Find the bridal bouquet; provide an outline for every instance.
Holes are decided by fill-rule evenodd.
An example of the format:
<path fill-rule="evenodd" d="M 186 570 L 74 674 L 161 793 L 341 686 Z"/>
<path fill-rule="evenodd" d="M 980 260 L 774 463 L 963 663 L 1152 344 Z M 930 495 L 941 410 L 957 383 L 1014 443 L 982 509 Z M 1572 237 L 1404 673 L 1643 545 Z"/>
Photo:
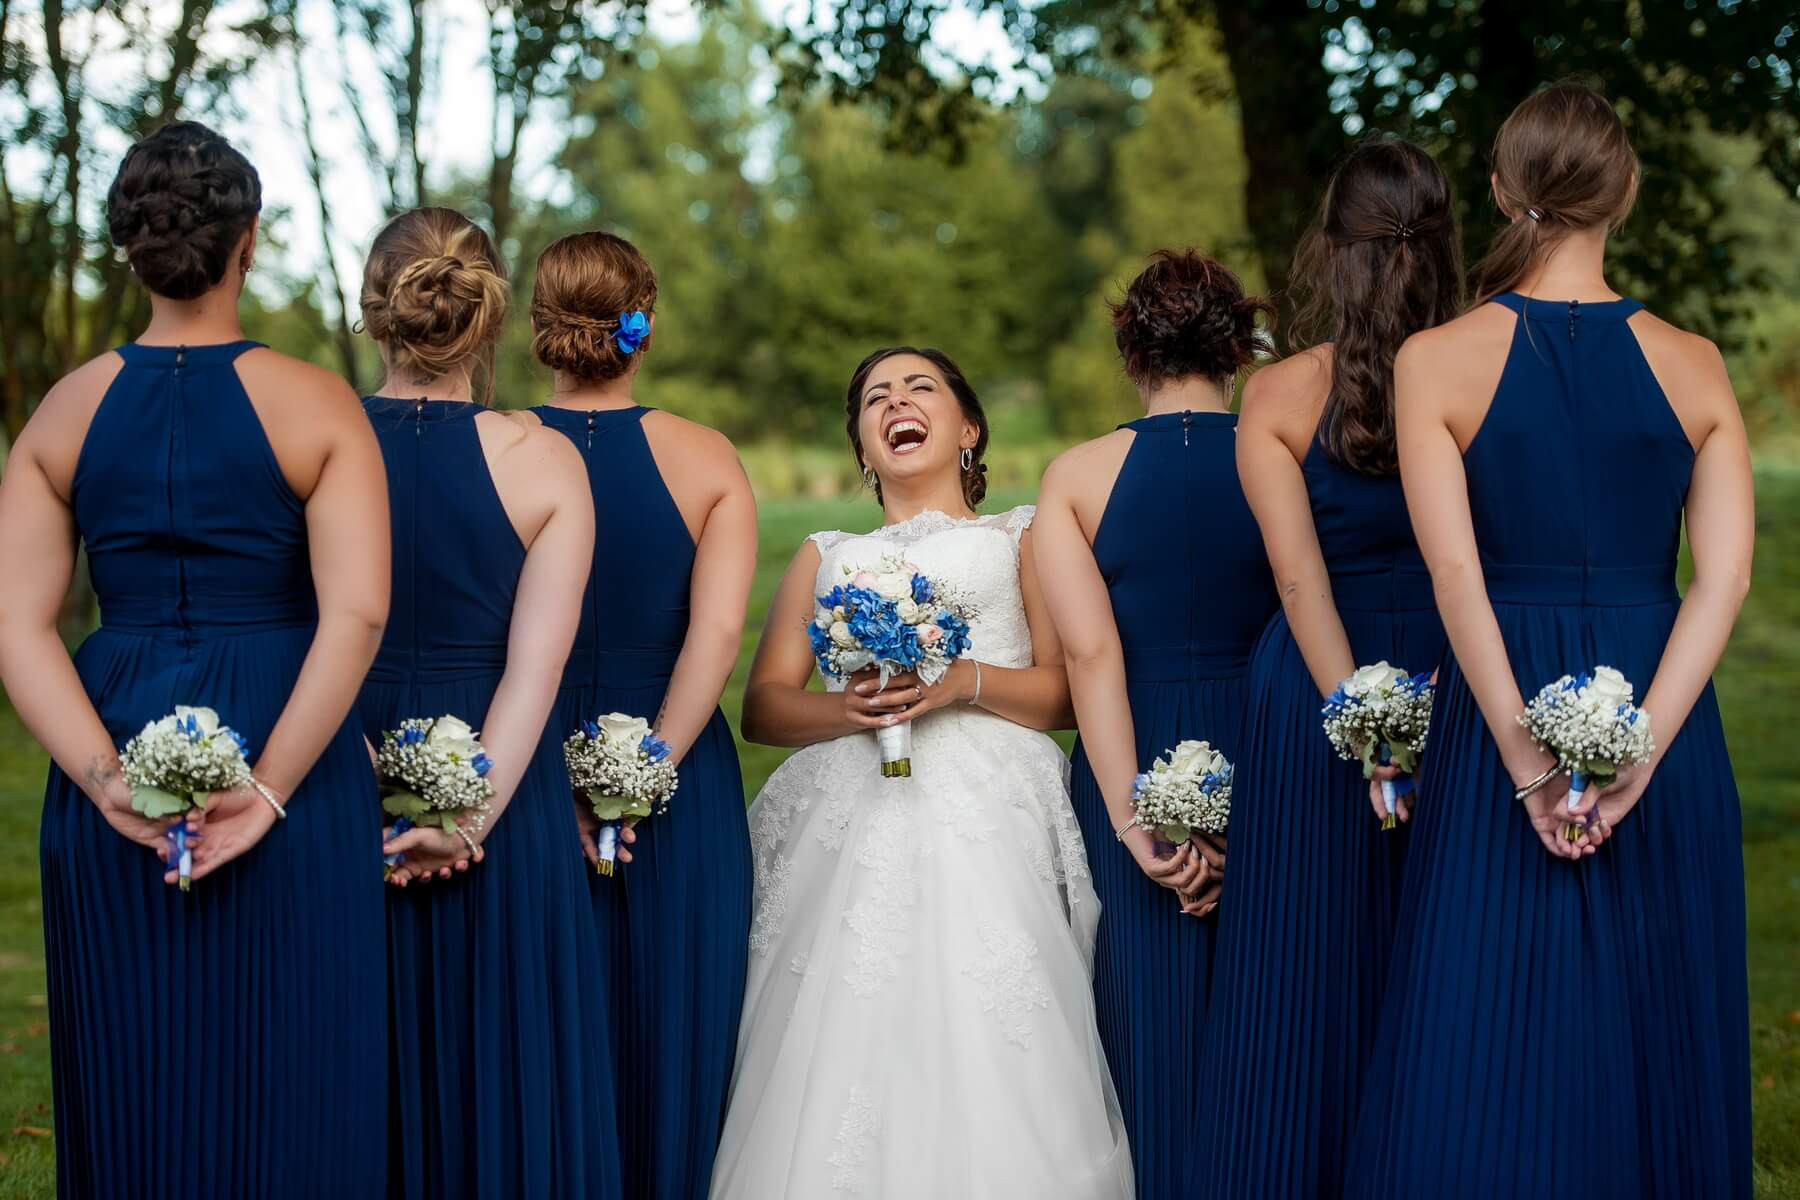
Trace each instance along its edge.
<path fill-rule="evenodd" d="M 1648 762 L 1655 750 L 1649 713 L 1633 705 L 1633 686 L 1617 669 L 1599 665 L 1591 674 L 1567 675 L 1541 688 L 1518 719 L 1535 740 L 1556 756 L 1562 768 L 1571 773 L 1568 808 L 1575 809 L 1591 782 L 1606 787 L 1615 781 L 1622 766 Z M 1572 823 L 1565 828 L 1565 836 L 1570 842 L 1580 837 L 1580 829 Z"/>
<path fill-rule="evenodd" d="M 1138 823 L 1172 850 L 1197 833 L 1216 836 L 1224 834 L 1229 821 L 1234 767 L 1206 741 L 1183 740 L 1133 780 L 1132 798 Z"/>
<path fill-rule="evenodd" d="M 883 688 L 893 674 L 914 671 L 926 685 L 935 685 L 970 646 L 970 622 L 976 615 L 974 603 L 947 585 L 927 577 L 896 553 L 883 556 L 871 569 L 843 568 L 848 580 L 817 598 L 818 612 L 807 628 L 821 673 L 842 679 L 868 667 L 878 668 Z M 910 777 L 911 725 L 906 721 L 876 730 L 881 752 L 881 772 L 884 777 Z"/>
<path fill-rule="evenodd" d="M 1359 668 L 1328 697 L 1322 709 L 1324 730 L 1341 758 L 1361 760 L 1366 778 L 1371 778 L 1378 766 L 1392 765 L 1402 773 L 1402 779 L 1381 781 L 1386 813 L 1381 826 L 1388 831 L 1396 826 L 1396 798 L 1417 786 L 1411 778 L 1424 751 L 1435 689 L 1428 674 L 1411 675 L 1385 661 Z"/>
<path fill-rule="evenodd" d="M 641 818 L 665 811 L 680 781 L 675 765 L 669 761 L 671 748 L 653 733 L 647 720 L 615 712 L 587 722 L 564 743 L 565 760 L 573 788 L 585 792 L 594 813 L 603 822 L 596 836 L 596 872 L 604 876 L 614 875 L 619 824 L 625 818 Z"/>
<path fill-rule="evenodd" d="M 433 719 L 408 717 L 396 729 L 385 731 L 375 760 L 384 812 L 394 817 L 393 833 L 397 835 L 416 826 L 430 826 L 452 833 L 465 816 L 478 828 L 484 823 L 494 790 L 485 777 L 493 764 L 471 727 L 455 716 L 447 715 Z M 383 856 L 388 874 L 403 856 L 396 854 Z"/>
<path fill-rule="evenodd" d="M 129 740 L 120 756 L 124 779 L 132 788 L 132 809 L 151 819 L 182 814 L 195 807 L 203 808 L 207 794 L 248 786 L 251 780 L 244 738 L 221 722 L 217 712 L 206 707 L 177 706 L 171 715 L 149 722 L 139 734 Z M 180 889 L 187 892 L 191 888 L 192 853 L 185 821 L 177 821 L 167 832 L 172 860 L 176 865 Z"/>

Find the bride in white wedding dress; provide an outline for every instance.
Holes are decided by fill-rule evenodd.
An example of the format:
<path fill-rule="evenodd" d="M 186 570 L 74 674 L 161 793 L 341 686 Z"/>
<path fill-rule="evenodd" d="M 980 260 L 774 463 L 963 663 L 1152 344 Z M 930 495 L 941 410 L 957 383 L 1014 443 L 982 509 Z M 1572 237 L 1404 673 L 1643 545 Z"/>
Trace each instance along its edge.
<path fill-rule="evenodd" d="M 1128 1200 L 1133 1190 L 1129 1153 L 1095 1023 L 1090 970 L 1098 906 L 1067 792 L 1067 761 L 1041 729 L 1066 725 L 1069 701 L 1059 648 L 1026 560 L 1031 508 L 978 518 L 987 427 L 978 402 L 954 364 L 936 352 L 905 349 L 874 354 L 859 369 L 848 394 L 849 434 L 890 522 L 869 534 L 815 533 L 801 549 L 778 591 L 747 689 L 743 726 L 748 739 L 802 748 L 773 775 L 750 811 L 756 880 L 748 987 L 728 1115 L 710 1192 L 714 1200 L 769 1200 L 849 1195 L 896 1200 Z M 931 578 L 955 584 L 978 603 L 970 653 L 936 687 L 899 675 L 885 689 L 865 678 L 806 691 L 813 661 L 805 629 L 819 595 L 853 569 L 897 550 Z M 913 721 L 911 778 L 883 778 L 873 729 L 885 720 Z"/>

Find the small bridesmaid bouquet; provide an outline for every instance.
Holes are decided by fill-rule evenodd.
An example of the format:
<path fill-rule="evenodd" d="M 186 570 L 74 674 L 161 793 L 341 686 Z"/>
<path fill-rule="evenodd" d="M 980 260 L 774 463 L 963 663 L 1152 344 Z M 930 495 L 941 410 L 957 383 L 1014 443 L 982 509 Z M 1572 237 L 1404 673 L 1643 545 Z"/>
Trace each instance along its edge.
<path fill-rule="evenodd" d="M 249 786 L 252 774 L 246 758 L 247 741 L 223 723 L 215 711 L 205 707 L 177 706 L 173 714 L 148 723 L 139 734 L 129 740 L 120 756 L 123 776 L 132 789 L 132 809 L 151 819 L 184 814 L 194 807 L 204 808 L 208 794 Z M 182 892 L 191 889 L 192 851 L 185 821 L 177 821 L 166 833 Z"/>
<path fill-rule="evenodd" d="M 1591 674 L 1567 675 L 1541 688 L 1518 719 L 1536 741 L 1557 758 L 1562 768 L 1570 773 L 1568 809 L 1575 810 L 1589 785 L 1610 786 L 1624 766 L 1648 762 L 1655 750 L 1649 713 L 1633 705 L 1634 686 L 1616 669 L 1598 665 Z M 1565 825 L 1564 840 L 1577 841 L 1586 821 Z"/>
<path fill-rule="evenodd" d="M 1365 778 L 1372 778 L 1378 766 L 1393 766 L 1402 773 L 1402 779 L 1381 781 L 1386 814 L 1381 823 L 1385 831 L 1397 827 L 1397 797 L 1415 789 L 1413 777 L 1425 747 L 1435 689 L 1428 674 L 1410 675 L 1384 661 L 1359 668 L 1328 697 L 1322 709 L 1324 730 L 1341 759 L 1362 761 Z"/>
<path fill-rule="evenodd" d="M 432 827 L 455 833 L 462 818 L 470 818 L 478 829 L 485 821 L 494 791 L 486 777 L 493 764 L 471 727 L 455 716 L 447 715 L 433 719 L 408 717 L 396 729 L 384 731 L 376 759 L 383 811 L 394 818 L 393 833 L 397 835 L 415 827 Z M 384 855 L 384 877 L 389 877 L 404 855 Z"/>
<path fill-rule="evenodd" d="M 1196 834 L 1219 836 L 1225 834 L 1229 821 L 1234 769 L 1231 763 L 1206 741 L 1185 740 L 1153 762 L 1148 770 L 1134 778 L 1132 794 L 1136 822 L 1155 836 L 1157 857 L 1166 857 Z"/>
<path fill-rule="evenodd" d="M 625 818 L 642 818 L 665 811 L 679 784 L 678 771 L 670 759 L 671 748 L 653 733 L 647 720 L 616 712 L 585 723 L 564 744 L 565 758 L 572 786 L 586 794 L 593 812 L 602 823 L 596 837 L 596 873 L 609 877 L 615 874 L 619 825 Z"/>
<path fill-rule="evenodd" d="M 870 568 L 843 567 L 847 581 L 816 598 L 818 610 L 807 629 L 821 673 L 841 680 L 869 667 L 878 668 L 883 688 L 894 674 L 913 672 L 928 686 L 935 685 L 970 646 L 970 623 L 977 615 L 973 603 L 943 583 L 933 581 L 897 554 L 888 554 Z M 910 777 L 911 722 L 899 722 L 876 730 L 883 778 Z"/>

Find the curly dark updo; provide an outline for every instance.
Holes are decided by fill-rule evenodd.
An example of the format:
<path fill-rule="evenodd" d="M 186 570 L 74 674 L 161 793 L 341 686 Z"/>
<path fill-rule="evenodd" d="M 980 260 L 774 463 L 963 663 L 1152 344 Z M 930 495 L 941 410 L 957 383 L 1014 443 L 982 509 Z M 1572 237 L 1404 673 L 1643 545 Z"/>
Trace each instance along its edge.
<path fill-rule="evenodd" d="M 1110 305 L 1116 343 L 1128 375 L 1139 388 L 1151 390 L 1163 382 L 1196 376 L 1219 381 L 1231 379 L 1269 348 L 1269 338 L 1257 321 L 1260 314 L 1265 324 L 1273 318 L 1273 305 L 1264 298 L 1247 296 L 1239 278 L 1225 266 L 1195 251 L 1157 250 L 1118 303 Z"/>
<path fill-rule="evenodd" d="M 237 246 L 261 209 L 261 183 L 255 168 L 227 140 L 203 124 L 183 120 L 165 126 L 132 146 L 124 157 L 108 193 L 106 207 L 111 242 L 124 250 L 140 282 L 153 294 L 177 300 L 194 299 L 222 282 Z"/>

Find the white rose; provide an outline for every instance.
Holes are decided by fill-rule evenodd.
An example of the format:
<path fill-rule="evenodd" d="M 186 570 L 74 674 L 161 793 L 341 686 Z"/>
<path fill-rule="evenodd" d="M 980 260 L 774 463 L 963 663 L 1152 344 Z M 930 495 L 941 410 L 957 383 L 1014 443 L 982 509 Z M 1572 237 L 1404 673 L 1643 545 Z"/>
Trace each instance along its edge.
<path fill-rule="evenodd" d="M 1178 744 L 1172 752 L 1170 762 L 1171 769 L 1184 776 L 1199 778 L 1219 770 L 1224 762 L 1223 755 L 1210 746 L 1209 742 L 1188 740 Z"/>
<path fill-rule="evenodd" d="M 467 761 L 480 751 L 473 731 L 467 723 L 452 715 L 439 717 L 432 725 L 428 740 L 432 745 L 446 748 Z"/>
<path fill-rule="evenodd" d="M 601 729 L 604 740 L 634 750 L 651 728 L 648 720 L 622 713 L 614 712 L 598 718 L 596 723 Z"/>
<path fill-rule="evenodd" d="M 910 599 L 900 599 L 897 605 L 897 615 L 902 622 L 909 625 L 915 624 L 919 621 L 921 614 L 920 606 Z"/>
<path fill-rule="evenodd" d="M 856 640 L 849 629 L 846 622 L 840 620 L 832 623 L 829 630 L 829 635 L 832 641 L 840 647 L 849 648 L 856 645 Z"/>
<path fill-rule="evenodd" d="M 897 601 L 911 598 L 911 577 L 901 572 L 892 572 L 879 575 L 875 581 L 875 590 L 884 599 Z"/>
<path fill-rule="evenodd" d="M 1592 680 L 1583 690 L 1583 696 L 1602 708 L 1613 709 L 1622 704 L 1631 704 L 1633 696 L 1633 686 L 1617 669 L 1601 665 L 1595 669 Z"/>
<path fill-rule="evenodd" d="M 176 705 L 174 716 L 177 722 L 191 716 L 196 723 L 202 738 L 210 737 L 220 728 L 220 719 L 215 710 L 205 707 Z"/>
<path fill-rule="evenodd" d="M 1400 680 L 1405 677 L 1405 673 L 1383 660 L 1371 666 L 1360 667 L 1345 683 L 1344 690 L 1349 696 L 1365 696 L 1375 692 L 1391 688 Z"/>

